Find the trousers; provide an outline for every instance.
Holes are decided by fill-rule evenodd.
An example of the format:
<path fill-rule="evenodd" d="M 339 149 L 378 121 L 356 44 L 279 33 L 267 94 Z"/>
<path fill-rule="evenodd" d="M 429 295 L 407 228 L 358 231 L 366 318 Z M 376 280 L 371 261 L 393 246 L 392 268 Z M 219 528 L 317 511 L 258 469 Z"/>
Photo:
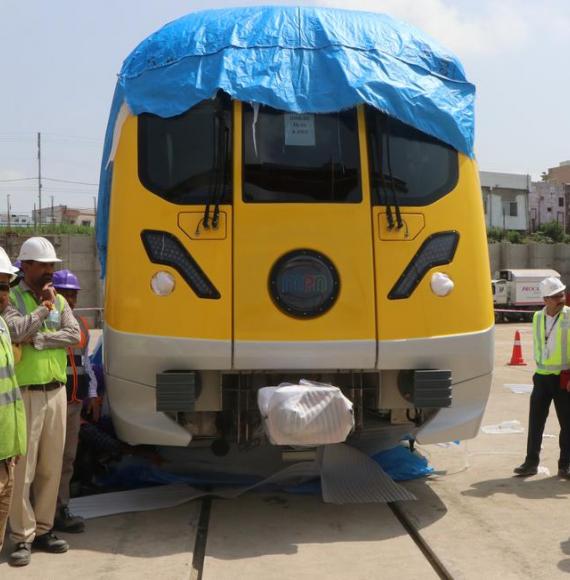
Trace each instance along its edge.
<path fill-rule="evenodd" d="M 66 432 L 61 477 L 57 501 L 57 507 L 67 506 L 70 498 L 70 484 L 74 470 L 74 464 L 77 451 L 81 421 L 81 413 L 82 405 L 78 402 L 68 402 L 67 408 Z"/>
<path fill-rule="evenodd" d="M 32 542 L 36 536 L 42 535 L 52 530 L 61 474 L 63 454 L 65 440 L 67 400 L 64 386 L 50 391 L 34 391 L 23 387 L 21 391 L 26 413 L 28 441 L 28 449 L 26 455 L 20 458 L 15 470 L 13 495 L 10 513 L 11 538 L 14 543 L 25 542 Z"/>
<path fill-rule="evenodd" d="M 560 426 L 559 441 L 560 452 L 558 464 L 558 468 L 564 468 L 570 465 L 570 393 L 560 388 L 560 375 L 543 375 L 535 373 L 533 377 L 533 389 L 530 399 L 529 421 L 526 462 L 533 465 L 539 464 L 541 446 L 545 424 L 548 416 L 551 403 L 553 401 Z"/>
<path fill-rule="evenodd" d="M 10 507 L 13 488 L 14 474 L 14 462 L 10 459 L 0 460 L 0 551 L 1 551 L 3 544 Z"/>

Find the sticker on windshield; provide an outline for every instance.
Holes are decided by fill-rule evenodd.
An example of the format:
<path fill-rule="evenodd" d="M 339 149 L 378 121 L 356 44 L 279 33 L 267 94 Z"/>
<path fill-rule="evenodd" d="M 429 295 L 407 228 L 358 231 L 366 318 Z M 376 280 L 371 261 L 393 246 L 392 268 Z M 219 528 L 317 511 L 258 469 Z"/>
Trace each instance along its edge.
<path fill-rule="evenodd" d="M 315 147 L 315 119 L 313 114 L 298 114 L 284 113 L 285 137 L 285 146 L 304 146 Z"/>

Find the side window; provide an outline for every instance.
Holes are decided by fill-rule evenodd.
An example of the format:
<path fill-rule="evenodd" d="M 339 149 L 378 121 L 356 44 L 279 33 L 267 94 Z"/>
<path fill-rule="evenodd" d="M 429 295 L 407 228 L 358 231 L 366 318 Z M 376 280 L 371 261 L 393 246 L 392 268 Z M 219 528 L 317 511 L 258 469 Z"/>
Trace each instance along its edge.
<path fill-rule="evenodd" d="M 243 197 L 245 202 L 286 203 L 357 203 L 362 200 L 360 180 L 360 160 L 358 142 L 357 118 L 355 109 L 331 114 L 293 114 L 262 106 L 256 111 L 251 105 L 243 104 Z"/>
<path fill-rule="evenodd" d="M 371 180 L 372 198 L 373 205 L 385 205 L 387 201 L 394 204 L 394 194 L 400 206 L 421 206 L 430 204 L 448 193 L 456 186 L 458 178 L 458 154 L 452 147 L 439 140 L 398 121 L 371 107 L 366 107 L 366 113 Z"/>
<path fill-rule="evenodd" d="M 187 205 L 211 203 L 231 203 L 232 196 L 231 185 L 231 125 L 232 111 L 230 97 L 220 92 L 217 97 L 200 103 L 188 111 L 176 117 L 164 118 L 151 114 L 140 114 L 138 121 L 138 169 L 140 182 L 150 191 L 172 203 Z"/>

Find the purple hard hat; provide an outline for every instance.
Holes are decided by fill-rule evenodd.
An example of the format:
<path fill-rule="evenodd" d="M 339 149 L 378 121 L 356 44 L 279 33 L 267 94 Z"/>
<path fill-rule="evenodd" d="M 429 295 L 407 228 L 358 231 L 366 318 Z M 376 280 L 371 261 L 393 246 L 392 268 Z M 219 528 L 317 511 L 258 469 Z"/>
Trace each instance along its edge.
<path fill-rule="evenodd" d="M 21 260 L 16 260 L 13 264 L 13 266 L 19 269 L 20 271 L 21 269 Z"/>
<path fill-rule="evenodd" d="M 57 290 L 57 288 L 61 289 L 80 290 L 80 286 L 79 281 L 76 275 L 69 270 L 65 269 L 57 271 L 53 274 L 53 285 Z"/>

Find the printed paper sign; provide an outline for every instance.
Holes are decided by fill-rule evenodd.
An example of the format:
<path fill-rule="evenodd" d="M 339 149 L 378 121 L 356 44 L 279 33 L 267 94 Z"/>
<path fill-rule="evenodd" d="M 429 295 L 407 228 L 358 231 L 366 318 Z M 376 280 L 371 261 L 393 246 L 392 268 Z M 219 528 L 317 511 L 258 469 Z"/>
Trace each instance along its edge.
<path fill-rule="evenodd" d="M 310 114 L 294 114 L 284 113 L 285 135 L 285 146 L 296 146 L 315 147 L 315 122 L 314 115 Z"/>

